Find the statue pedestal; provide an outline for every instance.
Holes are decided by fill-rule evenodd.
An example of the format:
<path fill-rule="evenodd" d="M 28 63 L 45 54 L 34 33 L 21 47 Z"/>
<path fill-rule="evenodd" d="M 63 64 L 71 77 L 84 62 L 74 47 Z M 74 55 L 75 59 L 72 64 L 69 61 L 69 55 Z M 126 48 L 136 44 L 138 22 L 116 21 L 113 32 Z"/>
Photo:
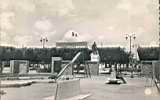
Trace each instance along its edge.
<path fill-rule="evenodd" d="M 85 63 L 88 65 L 90 74 L 95 76 L 99 75 L 99 63 L 98 62 L 88 61 Z"/>
<path fill-rule="evenodd" d="M 91 57 L 91 61 L 88 61 L 87 63 L 89 66 L 90 71 L 91 75 L 99 75 L 99 65 L 100 57 L 98 53 L 97 54 L 91 53 L 90 56 Z"/>
<path fill-rule="evenodd" d="M 99 62 L 100 61 L 100 57 L 99 54 L 95 54 L 91 53 L 90 57 L 91 55 L 91 62 Z"/>

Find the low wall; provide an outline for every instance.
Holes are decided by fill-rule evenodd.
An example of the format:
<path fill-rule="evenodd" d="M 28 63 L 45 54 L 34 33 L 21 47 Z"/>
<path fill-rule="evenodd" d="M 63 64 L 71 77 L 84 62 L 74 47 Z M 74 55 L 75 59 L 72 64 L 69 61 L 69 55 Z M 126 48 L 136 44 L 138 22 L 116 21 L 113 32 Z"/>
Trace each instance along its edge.
<path fill-rule="evenodd" d="M 55 100 L 61 100 L 69 98 L 76 96 L 78 96 L 80 93 L 80 80 L 76 79 L 78 80 L 71 80 L 59 81 L 57 84 L 56 92 L 55 96 Z"/>

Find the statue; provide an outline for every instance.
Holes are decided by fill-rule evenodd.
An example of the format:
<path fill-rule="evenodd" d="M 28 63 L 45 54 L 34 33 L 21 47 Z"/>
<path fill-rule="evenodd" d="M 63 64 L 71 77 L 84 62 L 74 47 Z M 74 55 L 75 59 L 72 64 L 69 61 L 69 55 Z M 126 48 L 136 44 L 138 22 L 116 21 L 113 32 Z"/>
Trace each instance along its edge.
<path fill-rule="evenodd" d="M 97 46 L 95 42 L 94 42 L 92 46 L 92 52 L 93 54 L 97 54 L 98 52 Z"/>
<path fill-rule="evenodd" d="M 97 46 L 95 42 L 94 42 L 92 46 L 91 61 L 98 62 L 100 61 L 100 59 Z"/>

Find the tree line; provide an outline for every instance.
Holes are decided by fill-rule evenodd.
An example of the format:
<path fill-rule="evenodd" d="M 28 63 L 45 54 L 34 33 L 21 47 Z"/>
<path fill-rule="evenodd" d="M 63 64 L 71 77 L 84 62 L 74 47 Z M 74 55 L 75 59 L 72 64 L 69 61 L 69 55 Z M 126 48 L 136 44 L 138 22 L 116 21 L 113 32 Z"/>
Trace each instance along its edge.
<path fill-rule="evenodd" d="M 6 47 L 0 47 L 0 60 L 2 61 L 19 60 L 28 60 L 32 63 L 50 63 L 51 61 L 51 57 L 62 57 L 63 60 L 71 60 L 78 52 L 82 52 L 82 54 L 79 59 L 80 62 L 83 62 L 87 60 L 90 60 L 90 53 L 93 51 L 87 48 L 24 48 Z M 124 51 L 125 50 L 119 47 L 117 47 L 111 48 L 107 47 L 105 48 L 98 48 L 99 53 L 101 61 L 101 62 L 108 63 L 128 63 L 129 59 L 129 55 L 128 53 Z"/>
<path fill-rule="evenodd" d="M 160 48 L 158 47 L 140 47 L 137 49 L 140 60 L 158 60 L 159 58 L 159 52 Z"/>

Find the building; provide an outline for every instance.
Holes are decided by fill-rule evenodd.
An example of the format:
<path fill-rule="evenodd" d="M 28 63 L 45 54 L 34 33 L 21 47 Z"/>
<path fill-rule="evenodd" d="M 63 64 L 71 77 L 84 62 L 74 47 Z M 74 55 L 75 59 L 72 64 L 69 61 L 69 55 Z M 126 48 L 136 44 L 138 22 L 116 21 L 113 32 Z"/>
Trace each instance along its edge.
<path fill-rule="evenodd" d="M 84 41 L 80 42 L 56 42 L 56 48 L 88 48 L 88 42 Z"/>

